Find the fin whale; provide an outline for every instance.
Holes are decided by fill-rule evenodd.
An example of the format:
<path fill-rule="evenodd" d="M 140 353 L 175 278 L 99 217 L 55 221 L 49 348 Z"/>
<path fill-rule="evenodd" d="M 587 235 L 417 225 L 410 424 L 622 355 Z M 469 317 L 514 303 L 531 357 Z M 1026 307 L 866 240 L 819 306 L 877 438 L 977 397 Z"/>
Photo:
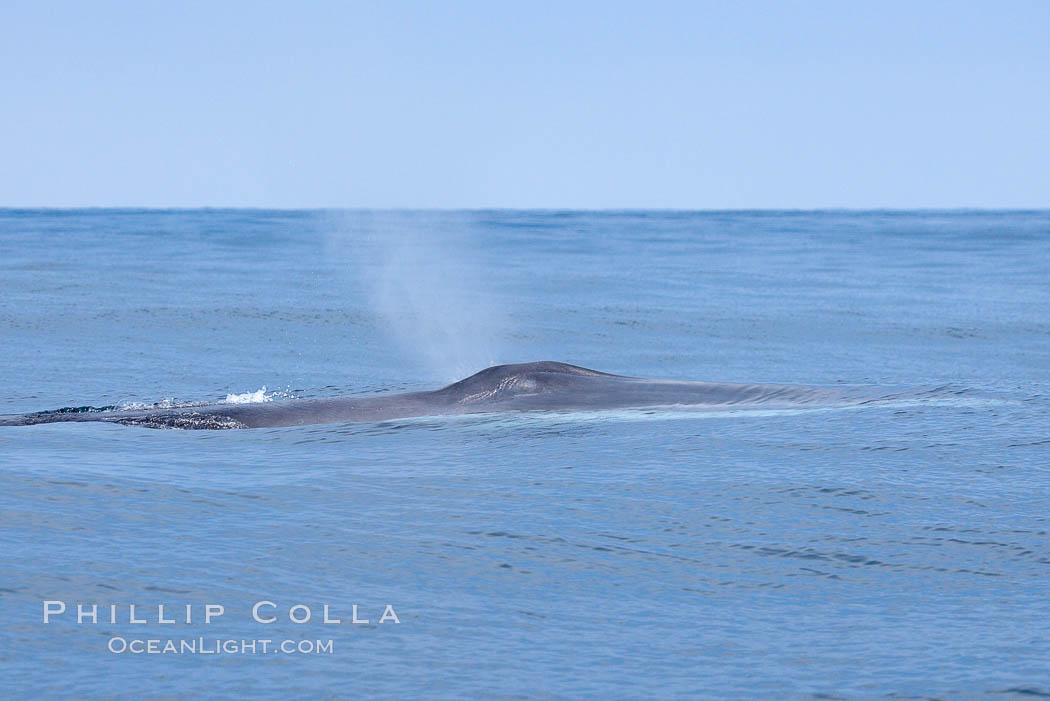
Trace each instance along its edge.
<path fill-rule="evenodd" d="M 317 399 L 305 399 L 249 404 L 216 404 L 187 407 L 126 410 L 67 409 L 0 417 L 0 426 L 30 425 L 59 422 L 105 422 L 154 428 L 205 429 L 260 428 L 332 423 L 369 422 L 414 417 L 526 411 L 589 411 L 678 406 L 709 408 L 782 408 L 834 403 L 848 399 L 845 391 L 828 388 L 761 384 L 742 384 L 646 379 L 610 374 L 558 362 L 546 361 L 494 366 L 440 389 L 383 395 Z"/>

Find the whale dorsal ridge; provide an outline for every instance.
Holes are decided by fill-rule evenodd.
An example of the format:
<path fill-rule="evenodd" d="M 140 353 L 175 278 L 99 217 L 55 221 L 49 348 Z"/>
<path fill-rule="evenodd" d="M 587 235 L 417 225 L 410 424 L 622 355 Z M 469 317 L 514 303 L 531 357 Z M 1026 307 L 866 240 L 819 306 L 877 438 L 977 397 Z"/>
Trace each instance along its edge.
<path fill-rule="evenodd" d="M 620 377 L 615 375 L 555 361 L 541 361 L 535 362 L 492 366 L 437 391 L 436 394 L 444 395 L 458 402 L 472 402 L 515 394 L 531 394 L 539 391 L 543 379 L 554 379 L 550 376 L 561 375 L 603 377 Z"/>

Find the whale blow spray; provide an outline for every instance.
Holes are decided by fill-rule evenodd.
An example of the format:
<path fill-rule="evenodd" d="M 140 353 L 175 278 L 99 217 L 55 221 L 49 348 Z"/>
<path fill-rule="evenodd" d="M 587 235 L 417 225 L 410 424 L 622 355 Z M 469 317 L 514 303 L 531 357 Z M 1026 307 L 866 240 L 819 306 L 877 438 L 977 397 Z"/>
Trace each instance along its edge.
<path fill-rule="evenodd" d="M 495 363 L 500 359 L 499 335 L 507 319 L 494 311 L 500 307 L 493 292 L 489 271 L 470 244 L 471 223 L 466 215 L 453 221 L 454 229 L 448 228 L 448 217 L 433 221 L 434 227 L 420 227 L 417 219 L 407 226 L 392 226 L 375 232 L 379 267 L 374 280 L 373 301 L 375 310 L 402 351 L 412 355 L 435 380 L 451 380 Z"/>

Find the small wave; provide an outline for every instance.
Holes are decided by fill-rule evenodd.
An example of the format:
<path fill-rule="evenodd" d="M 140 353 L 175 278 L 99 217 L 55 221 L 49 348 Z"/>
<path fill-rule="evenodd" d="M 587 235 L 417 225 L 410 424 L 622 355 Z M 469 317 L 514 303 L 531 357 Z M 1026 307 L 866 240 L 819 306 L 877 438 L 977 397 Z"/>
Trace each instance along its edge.
<path fill-rule="evenodd" d="M 257 391 L 237 394 L 229 393 L 224 399 L 216 401 L 188 401 L 175 398 L 169 398 L 151 402 L 128 401 L 110 405 L 96 407 L 87 405 L 62 407 L 57 409 L 34 412 L 39 415 L 66 414 L 99 413 L 117 411 L 147 411 L 167 409 L 183 409 L 213 405 L 218 403 L 225 404 L 247 404 L 269 402 L 275 399 L 290 399 L 295 398 L 295 393 L 289 390 L 280 390 L 270 391 L 264 386 Z"/>
<path fill-rule="evenodd" d="M 137 402 L 124 402 L 118 406 L 110 407 L 119 411 L 139 411 L 161 409 L 171 409 L 186 408 L 198 406 L 204 406 L 208 402 L 197 402 L 181 401 L 174 398 L 170 398 L 151 403 Z"/>
<path fill-rule="evenodd" d="M 110 405 L 99 407 L 85 405 L 83 406 L 76 406 L 62 407 L 57 409 L 38 412 L 40 415 L 57 414 L 68 414 L 91 413 L 111 411 L 120 408 L 115 405 Z"/>

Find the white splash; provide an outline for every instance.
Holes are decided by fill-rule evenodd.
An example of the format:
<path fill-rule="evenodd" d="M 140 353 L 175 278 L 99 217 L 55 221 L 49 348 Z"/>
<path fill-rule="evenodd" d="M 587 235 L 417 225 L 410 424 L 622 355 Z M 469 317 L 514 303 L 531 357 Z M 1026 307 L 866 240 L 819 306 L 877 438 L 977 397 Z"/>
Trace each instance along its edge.
<path fill-rule="evenodd" d="M 264 385 L 262 388 L 254 392 L 249 392 L 238 394 L 227 394 L 224 403 L 231 404 L 247 404 L 268 402 L 273 400 L 274 393 L 267 394 L 267 389 Z"/>

